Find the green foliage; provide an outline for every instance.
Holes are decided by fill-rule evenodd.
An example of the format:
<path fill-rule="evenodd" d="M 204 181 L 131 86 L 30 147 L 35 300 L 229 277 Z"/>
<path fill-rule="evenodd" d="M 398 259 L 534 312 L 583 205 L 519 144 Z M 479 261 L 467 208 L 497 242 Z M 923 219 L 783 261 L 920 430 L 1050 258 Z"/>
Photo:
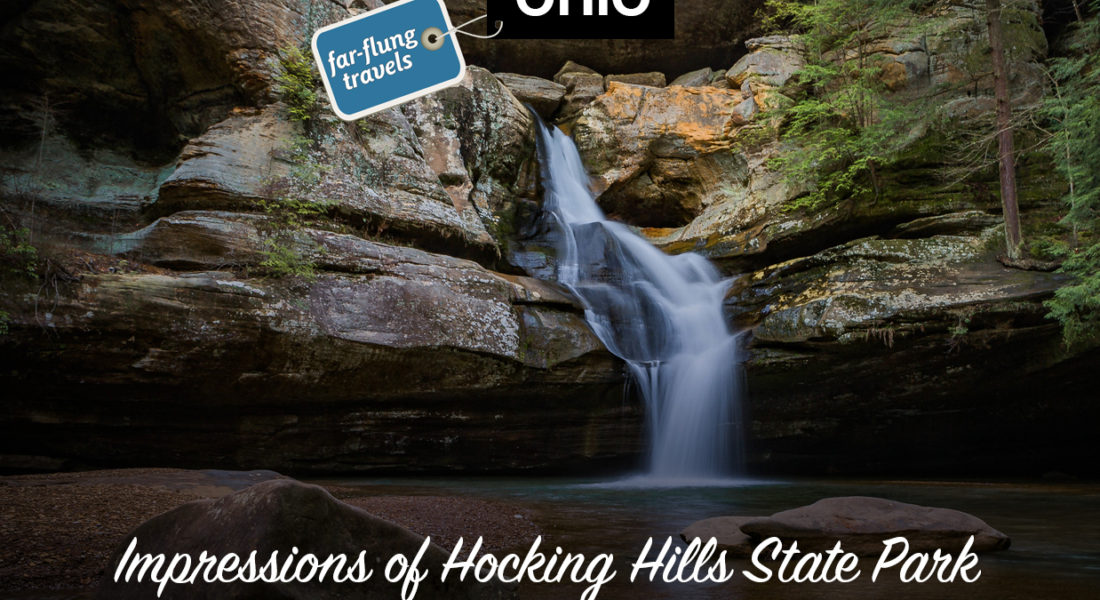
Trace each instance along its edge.
<path fill-rule="evenodd" d="M 320 82 L 310 55 L 298 47 L 290 46 L 280 50 L 279 65 L 280 69 L 276 76 L 279 94 L 287 106 L 292 121 L 308 121 L 318 113 L 318 96 L 316 91 Z"/>
<path fill-rule="evenodd" d="M 284 238 L 269 237 L 264 240 L 263 260 L 260 264 L 266 274 L 272 277 L 280 278 L 287 277 L 294 277 L 311 280 L 316 276 L 315 266 L 312 261 L 306 259 L 301 251 L 294 243 L 293 239 L 288 240 Z"/>
<path fill-rule="evenodd" d="M 3 275 L 9 275 L 25 277 L 32 279 L 38 278 L 38 249 L 30 243 L 30 232 L 27 227 L 11 229 L 5 228 L 0 232 L 0 264 L 3 270 Z"/>
<path fill-rule="evenodd" d="M 270 218 L 261 229 L 264 247 L 262 251 L 264 259 L 260 264 L 266 274 L 275 277 L 300 277 L 311 279 L 315 274 L 315 266 L 309 255 L 319 251 L 318 245 L 301 234 L 302 230 L 327 214 L 331 204 L 319 196 L 321 180 L 327 168 L 319 163 L 312 153 L 312 142 L 307 137 L 296 137 L 289 143 L 285 159 L 292 165 L 288 176 L 269 182 L 266 189 L 267 195 L 274 198 L 259 201 L 259 206 Z"/>
<path fill-rule="evenodd" d="M 1028 236 L 1027 254 L 1032 257 L 1040 260 L 1049 261 L 1054 261 L 1064 259 L 1067 255 L 1069 251 L 1068 244 L 1058 237 L 1048 236 Z"/>
<path fill-rule="evenodd" d="M 951 336 L 957 338 L 965 335 L 969 332 L 969 328 L 971 321 L 971 317 L 968 315 L 960 315 L 955 325 L 949 328 L 949 332 Z"/>
<path fill-rule="evenodd" d="M 789 92 L 791 101 L 779 109 L 784 123 L 780 137 L 792 146 L 772 162 L 794 186 L 813 185 L 808 193 L 794 200 L 788 208 L 819 208 L 847 197 L 879 197 L 881 192 L 880 171 L 894 162 L 900 154 L 917 136 L 908 134 L 914 129 L 917 111 L 914 102 L 903 100 L 890 93 L 883 78 L 884 58 L 874 55 L 873 44 L 891 33 L 893 28 L 915 17 L 909 5 L 882 0 L 767 0 L 767 20 L 770 24 L 796 30 L 810 60 L 797 75 L 797 86 Z"/>
<path fill-rule="evenodd" d="M 1073 230 L 1074 243 L 1063 250 L 1066 256 L 1060 271 L 1073 277 L 1072 283 L 1061 288 L 1047 304 L 1051 316 L 1062 322 L 1065 341 L 1071 346 L 1100 342 L 1100 168 L 1100 80 L 1100 69 L 1095 61 L 1100 49 L 1100 0 L 1094 0 L 1088 4 L 1093 15 L 1077 25 L 1068 42 L 1068 56 L 1053 59 L 1050 64 L 1054 90 L 1046 102 L 1046 113 L 1053 124 L 1051 151 L 1058 169 L 1069 183 L 1069 192 L 1064 199 L 1067 211 L 1062 223 Z"/>
<path fill-rule="evenodd" d="M 1079 249 L 1068 257 L 1061 267 L 1061 271 L 1075 276 L 1074 283 L 1063 287 L 1057 290 L 1053 299 L 1049 300 L 1046 304 L 1051 311 L 1048 315 L 1062 323 L 1064 339 L 1070 347 L 1094 344 L 1100 340 L 1100 244 L 1095 243 L 1087 247 Z"/>

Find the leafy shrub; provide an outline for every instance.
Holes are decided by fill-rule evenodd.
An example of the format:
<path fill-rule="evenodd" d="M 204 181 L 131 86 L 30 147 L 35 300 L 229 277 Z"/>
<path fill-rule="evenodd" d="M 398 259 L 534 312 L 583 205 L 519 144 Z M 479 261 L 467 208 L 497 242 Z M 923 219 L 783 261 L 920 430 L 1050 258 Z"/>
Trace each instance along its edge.
<path fill-rule="evenodd" d="M 26 227 L 10 229 L 6 228 L 0 231 L 0 262 L 3 266 L 3 274 L 32 278 L 37 278 L 38 262 L 38 249 L 29 242 L 30 232 Z"/>
<path fill-rule="evenodd" d="M 316 91 L 320 82 L 313 63 L 311 56 L 298 47 L 291 46 L 280 50 L 279 65 L 280 69 L 276 76 L 280 96 L 287 106 L 292 121 L 308 121 L 318 113 L 318 96 Z"/>

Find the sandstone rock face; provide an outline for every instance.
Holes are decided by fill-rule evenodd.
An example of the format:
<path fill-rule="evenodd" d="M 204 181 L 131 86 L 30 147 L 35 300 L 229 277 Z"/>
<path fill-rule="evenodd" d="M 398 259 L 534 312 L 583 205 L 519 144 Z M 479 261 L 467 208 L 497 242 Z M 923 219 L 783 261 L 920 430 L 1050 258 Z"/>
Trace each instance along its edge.
<path fill-rule="evenodd" d="M 319 575 L 310 583 L 204 583 L 201 576 L 196 584 L 166 585 L 162 598 L 355 598 L 401 596 L 401 583 L 387 583 L 380 568 L 398 552 L 410 558 L 416 556 L 424 539 L 419 535 L 339 501 L 322 488 L 287 479 L 257 484 L 220 499 L 193 501 L 143 523 L 130 537 L 137 540 L 135 552 L 172 555 L 188 553 L 195 561 L 202 551 L 220 557 L 233 553 L 245 558 L 255 550 L 262 566 L 268 556 L 277 551 L 282 558 L 297 546 L 300 556 L 312 553 L 322 561 L 332 554 L 346 554 L 350 566 L 364 551 L 374 575 L 363 583 L 335 582 L 331 573 L 321 583 Z M 464 582 L 449 577 L 445 583 L 438 577 L 426 577 L 416 592 L 433 598 L 490 599 L 514 598 L 514 590 L 497 582 L 481 584 L 470 578 Z M 97 597 L 107 599 L 145 598 L 158 595 L 157 585 L 146 576 L 142 584 L 105 578 Z M 432 543 L 423 554 L 422 565 L 438 575 L 449 553 Z M 113 557 L 106 571 L 112 575 L 125 555 L 125 546 Z"/>
<path fill-rule="evenodd" d="M 684 542 L 689 543 L 695 539 L 699 539 L 705 545 L 711 537 L 716 540 L 718 550 L 725 550 L 730 558 L 746 558 L 752 555 L 753 547 L 752 538 L 741 530 L 741 526 L 747 523 L 757 521 L 760 517 L 749 517 L 729 516 L 705 519 L 691 524 L 680 533 L 680 537 Z"/>
<path fill-rule="evenodd" d="M 497 256 L 509 244 L 515 205 L 518 198 L 531 195 L 536 171 L 534 152 L 534 121 L 529 111 L 490 72 L 472 66 L 460 84 L 401 107 L 420 146 L 420 150 L 438 183 L 443 185 L 451 203 L 472 232 L 478 232 L 476 239 L 484 241 Z M 401 188 L 407 185 L 407 174 L 397 167 L 390 171 L 394 179 L 385 189 Z"/>
<path fill-rule="evenodd" d="M 697 87 L 710 85 L 714 71 L 709 67 L 705 67 L 681 75 L 675 78 L 670 85 L 677 85 L 687 87 Z"/>
<path fill-rule="evenodd" d="M 638 408 L 621 403 L 622 368 L 590 332 L 574 299 L 563 289 L 522 276 L 507 262 L 517 206 L 532 203 L 535 171 L 532 116 L 494 75 L 473 66 L 458 86 L 348 124 L 322 110 L 306 123 L 293 122 L 269 89 L 275 67 L 268 59 L 310 27 L 350 14 L 338 3 L 240 3 L 219 9 L 182 2 L 148 9 L 203 28 L 228 19 L 214 49 L 250 45 L 243 25 L 270 22 L 277 31 L 253 48 L 247 71 L 226 73 L 232 102 L 185 127 L 189 142 L 166 144 L 137 161 L 129 141 L 112 150 L 80 151 L 74 139 L 97 134 L 62 121 L 54 125 L 43 148 L 5 145 L 2 158 L 21 181 L 19 189 L 4 187 L 5 201 L 25 219 L 37 202 L 36 242 L 52 245 L 65 275 L 50 288 L 50 310 L 35 309 L 42 295 L 33 281 L 6 281 L 0 305 L 9 317 L 0 353 L 21 365 L 3 374 L 26 401 L 4 413 L 2 463 L 12 466 L 97 464 L 188 465 L 327 471 L 456 467 L 492 470 L 559 467 L 563 464 L 621 460 L 639 452 Z M 188 37 L 169 48 L 184 66 L 201 44 Z M 63 79 L 56 83 L 105 94 L 113 79 L 97 87 Z M 71 100 L 82 110 L 100 106 L 100 95 Z M 272 263 L 305 276 L 272 277 Z M 108 52 L 126 36 L 95 40 Z M 29 24 L 45 17 L 31 10 L 19 17 Z M 560 417 L 572 425 L 547 429 Z M 58 184 L 38 185 L 56 172 Z"/>
<path fill-rule="evenodd" d="M 731 88 L 740 88 L 747 80 L 756 79 L 767 85 L 778 87 L 782 86 L 799 70 L 804 67 L 805 62 L 797 51 L 789 46 L 788 42 L 783 38 L 766 43 L 760 39 L 750 40 L 756 50 L 744 56 L 726 71 L 726 79 Z"/>
<path fill-rule="evenodd" d="M 20 301 L 31 313 L 11 312 L 13 320 L 52 331 L 54 338 L 35 341 L 17 334 L 4 337 L 3 351 L 16 362 L 14 384 L 22 399 L 5 412 L 5 453 L 134 461 L 150 464 L 254 465 L 287 470 L 371 470 L 397 465 L 516 468 L 555 464 L 564 450 L 578 461 L 635 452 L 634 410 L 621 404 L 621 370 L 588 328 L 570 295 L 546 283 L 492 273 L 476 263 L 321 230 L 305 229 L 298 234 L 302 253 L 313 253 L 322 274 L 311 281 L 288 283 L 201 269 L 252 267 L 264 257 L 259 217 L 207 212 L 185 212 L 161 219 L 116 247 L 134 261 L 195 270 L 186 273 L 88 275 L 51 300 L 51 310 L 35 322 L 32 288 Z M 545 429 L 543 419 L 573 412 L 573 426 Z M 71 439 L 69 416 L 78 412 L 87 434 Z M 123 425 L 134 433 L 118 440 L 108 432 Z M 72 404 L 73 396 L 92 403 L 87 410 Z M 560 402 L 565 396 L 579 399 L 572 409 Z"/>
<path fill-rule="evenodd" d="M 905 464 L 914 471 L 951 469 L 956 472 L 1038 470 L 1069 460 L 1085 446 L 1085 433 L 1072 415 L 1091 415 L 1085 375 L 1073 373 L 1095 360 L 1095 356 L 1068 354 L 1061 345 L 1059 327 L 1045 318 L 1043 302 L 1061 282 L 1055 274 L 1007 269 L 994 259 L 1004 236 L 997 227 L 974 236 L 937 235 L 913 239 L 865 239 L 752 273 L 734 284 L 732 312 L 748 317 L 743 326 L 753 326 L 749 372 L 750 415 L 757 457 L 777 468 L 800 470 L 811 464 L 823 469 L 883 472 L 887 465 Z M 1042 456 L 1014 445 L 1018 436 L 1059 439 L 1054 455 Z M 1054 406 L 1035 403 L 1053 388 L 1064 401 Z M 810 421 L 798 415 L 812 407 L 822 415 Z M 790 381 L 790 372 L 799 372 L 798 382 Z"/>
<path fill-rule="evenodd" d="M 588 73 L 587 72 L 569 72 L 559 75 L 554 79 L 566 88 L 564 99 L 559 115 L 558 121 L 567 121 L 574 118 L 590 103 L 604 91 L 604 78 L 597 73 Z"/>
<path fill-rule="evenodd" d="M 868 329 L 905 315 L 929 317 L 934 310 L 946 315 L 971 308 L 972 317 L 983 302 L 1020 300 L 1052 290 L 1058 285 L 1058 278 L 1045 273 L 1014 272 L 996 267 L 991 252 L 999 241 L 1000 230 L 990 227 L 977 236 L 936 236 L 914 239 L 863 239 L 821 252 L 805 259 L 796 259 L 748 276 L 771 290 L 781 280 L 799 293 L 774 296 L 785 300 L 760 308 L 761 321 L 754 332 L 761 342 L 788 343 L 830 338 L 842 343 L 867 333 Z M 890 341 L 895 340 L 907 332 L 894 329 Z M 746 290 L 740 298 L 758 297 L 754 290 Z M 756 281 L 741 281 L 742 285 L 757 287 Z"/>
<path fill-rule="evenodd" d="M 272 97 L 273 59 L 281 48 L 299 44 L 311 29 L 349 16 L 345 8 L 338 3 L 301 0 L 223 2 L 134 0 L 61 1 L 41 3 L 20 3 L 4 9 L 7 32 L 1 41 L 6 70 L 22 76 L 3 78 L 3 127 L 14 139 L 35 140 L 42 112 L 52 110 L 63 127 L 78 132 L 82 140 L 134 148 L 164 159 L 178 150 L 179 136 L 196 136 L 242 103 L 262 102 Z M 47 108 L 49 98 L 53 99 L 54 109 Z"/>
<path fill-rule="evenodd" d="M 163 214 L 187 208 L 249 210 L 259 201 L 273 202 L 290 193 L 322 202 L 344 220 L 360 227 L 385 230 L 417 241 L 423 247 L 494 261 L 500 218 L 495 211 L 504 210 L 528 164 L 533 143 L 532 117 L 492 75 L 473 67 L 460 85 L 405 106 L 381 112 L 351 124 L 322 116 L 315 119 L 309 136 L 297 125 L 286 121 L 281 104 L 270 105 L 259 112 L 233 114 L 185 147 L 174 170 L 160 189 L 155 211 Z M 469 173 L 480 174 L 476 187 Z"/>
<path fill-rule="evenodd" d="M 604 79 L 605 88 L 614 82 L 655 87 L 664 87 L 666 84 L 666 78 L 664 74 L 659 72 L 648 72 L 644 73 L 616 74 L 606 75 Z"/>
<path fill-rule="evenodd" d="M 728 303 L 731 324 L 746 330 L 750 464 L 774 472 L 1070 472 L 1095 453 L 1090 426 L 1100 416 L 1091 379 L 1097 352 L 1068 353 L 1042 303 L 1062 281 L 1055 274 L 1007 269 L 997 262 L 1000 220 L 995 178 L 950 186 L 937 180 L 943 157 L 921 149 L 885 178 L 880 202 L 844 202 L 812 213 L 787 209 L 809 182 L 784 181 L 770 165 L 785 148 L 773 139 L 769 114 L 804 59 L 796 39 L 775 35 L 738 44 L 754 2 L 715 13 L 715 6 L 677 2 L 677 28 L 695 29 L 673 41 L 461 41 L 469 59 L 515 75 L 471 67 L 461 84 L 348 125 L 321 110 L 306 123 L 292 122 L 272 83 L 279 49 L 300 43 L 316 27 L 377 6 L 378 2 L 69 0 L 2 7 L 0 62 L 15 75 L 0 82 L 4 213 L 32 228 L 52 271 L 41 282 L 4 278 L 0 307 L 10 320 L 0 341 L 1 383 L 16 396 L 0 421 L 0 452 L 6 464 L 142 464 L 277 468 L 289 471 L 558 468 L 637 457 L 640 440 L 639 406 L 622 400 L 622 367 L 597 343 L 568 291 L 517 274 L 549 272 L 555 257 L 541 236 L 532 119 L 521 99 L 573 131 L 603 208 L 670 252 L 700 251 L 732 277 Z M 902 94 L 981 74 L 981 56 L 958 62 L 982 27 L 968 7 L 944 8 L 951 26 L 925 40 L 901 29 L 874 45 L 888 84 Z M 1045 160 L 1028 155 L 1018 165 L 1025 220 L 1055 222 L 1061 183 Z M 1034 101 L 1040 45 L 1028 43 L 1015 67 L 1016 103 Z M 943 97 L 954 116 L 986 120 L 992 107 L 978 78 L 979 94 Z M 667 88 L 608 81 L 600 73 L 689 73 Z M 450 3 L 456 24 L 482 13 L 480 4 Z M 1021 44 L 1038 23 L 1020 11 Z"/>
<path fill-rule="evenodd" d="M 980 553 L 1008 549 L 1010 538 L 973 515 L 951 509 L 927 507 L 870 497 L 838 497 L 823 499 L 811 505 L 777 513 L 770 517 L 745 521 L 739 529 L 756 540 L 777 536 L 786 542 L 797 540 L 800 550 L 821 552 L 829 550 L 839 541 L 845 551 L 861 555 L 882 554 L 884 540 L 898 536 L 906 537 L 910 552 L 932 552 L 937 549 L 950 553 L 960 551 L 972 535 L 974 539 L 971 551 Z"/>
<path fill-rule="evenodd" d="M 749 121 L 736 109 L 746 98 L 740 91 L 680 87 L 656 88 L 612 82 L 607 91 L 586 108 L 577 121 L 574 132 L 579 150 L 594 181 L 593 186 L 604 209 L 630 223 L 645 226 L 676 225 L 691 221 L 707 206 L 716 203 L 733 190 L 727 176 L 737 170 L 738 157 L 730 152 L 730 139 Z"/>
<path fill-rule="evenodd" d="M 544 119 L 550 119 L 560 106 L 566 92 L 565 86 L 545 79 L 531 76 L 508 73 L 496 73 L 497 77 L 520 102 L 528 104 Z"/>
<path fill-rule="evenodd" d="M 877 202 L 845 202 L 817 211 L 789 211 L 788 202 L 804 192 L 804 182 L 785 181 L 769 164 L 784 149 L 769 132 L 769 111 L 804 61 L 798 41 L 782 35 L 747 41 L 750 53 L 724 75 L 735 90 L 671 87 L 659 90 L 615 84 L 589 104 L 572 128 L 602 206 L 610 214 L 634 226 L 667 252 L 696 251 L 716 262 L 732 278 L 728 309 L 735 328 L 749 329 L 747 374 L 750 462 L 765 470 L 884 473 L 901 465 L 914 471 L 1048 470 L 1068 461 L 1087 471 L 1088 434 L 1079 417 L 1099 412 L 1089 401 L 1087 377 L 1076 371 L 1097 360 L 1096 352 L 1066 353 L 1042 303 L 1063 281 L 1055 274 L 1007 269 L 996 260 L 1004 244 L 995 179 L 964 185 L 941 183 L 942 155 L 920 150 L 887 177 L 885 198 Z M 1057 208 L 1061 185 L 1041 156 L 1020 162 L 1025 218 L 1040 221 Z M 920 39 L 902 31 L 875 44 L 878 58 L 917 66 Z M 1036 435 L 1051 439 L 1056 451 L 1040 457 L 1009 440 Z M 1065 402 L 1037 407 L 1034 399 L 1047 395 L 1054 388 Z M 914 70 L 905 87 L 934 85 Z M 935 68 L 945 68 L 957 55 L 939 56 L 933 48 Z M 955 27 L 979 27 L 978 23 L 962 11 Z M 972 111 L 988 119 L 991 105 Z M 930 49 L 947 39 L 927 40 Z"/>

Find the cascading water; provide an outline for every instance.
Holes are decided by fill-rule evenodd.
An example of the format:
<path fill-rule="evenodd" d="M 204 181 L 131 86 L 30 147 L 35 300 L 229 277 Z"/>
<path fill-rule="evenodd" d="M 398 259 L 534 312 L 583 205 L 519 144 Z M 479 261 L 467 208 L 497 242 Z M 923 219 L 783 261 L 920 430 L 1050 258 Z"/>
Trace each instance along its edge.
<path fill-rule="evenodd" d="M 538 148 L 545 194 L 543 208 L 558 228 L 557 280 L 575 292 L 586 308 L 586 320 L 610 351 L 626 361 L 646 405 L 650 450 L 647 480 L 662 482 L 697 482 L 727 478 L 740 464 L 738 349 L 737 336 L 730 333 L 721 308 L 727 287 L 711 264 L 697 254 L 666 255 L 623 224 L 607 220 L 588 188 L 589 179 L 573 141 L 559 130 L 539 123 Z"/>

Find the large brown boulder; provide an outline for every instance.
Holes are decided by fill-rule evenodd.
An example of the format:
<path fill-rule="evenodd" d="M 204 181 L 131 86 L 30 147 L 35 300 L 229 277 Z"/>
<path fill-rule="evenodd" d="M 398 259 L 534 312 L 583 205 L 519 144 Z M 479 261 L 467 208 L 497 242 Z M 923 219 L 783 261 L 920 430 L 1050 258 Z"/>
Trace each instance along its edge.
<path fill-rule="evenodd" d="M 560 106 L 566 91 L 565 86 L 549 80 L 533 76 L 510 73 L 497 73 L 496 76 L 520 102 L 531 106 L 543 119 L 550 119 Z"/>
<path fill-rule="evenodd" d="M 339 501 L 322 488 L 290 480 L 276 480 L 254 485 L 224 498 L 191 502 L 154 518 L 138 526 L 111 559 L 97 597 L 106 600 L 143 599 L 157 597 L 157 586 L 147 574 L 142 583 L 115 581 L 113 576 L 131 541 L 136 539 L 135 552 L 166 555 L 169 563 L 176 554 L 188 554 L 197 568 L 199 555 L 205 552 L 220 558 L 235 552 L 243 561 L 255 550 L 258 565 L 263 565 L 271 554 L 278 551 L 281 563 L 297 547 L 299 558 L 312 553 L 322 562 L 331 555 L 345 554 L 350 566 L 364 552 L 373 575 L 365 582 L 335 582 L 331 572 L 321 581 L 285 583 L 252 582 L 206 583 L 201 574 L 193 584 L 168 583 L 161 598 L 238 600 L 251 599 L 274 600 L 308 598 L 315 600 L 396 598 L 401 596 L 401 583 L 388 583 L 383 569 L 392 556 L 401 552 L 411 561 L 421 548 L 424 538 L 408 530 Z M 417 596 L 430 598 L 491 600 L 514 597 L 514 590 L 498 582 L 478 583 L 472 578 L 462 581 L 450 576 L 444 583 L 439 576 L 449 553 L 433 543 L 426 550 L 419 568 L 428 570 L 428 575 L 419 585 Z"/>
<path fill-rule="evenodd" d="M 785 43 L 787 38 L 775 37 L 750 40 L 756 50 L 744 56 L 726 71 L 726 78 L 731 87 L 740 88 L 748 78 L 758 78 L 768 85 L 775 86 L 782 86 L 799 70 L 805 66 L 805 62 L 796 48 Z"/>
<path fill-rule="evenodd" d="M 777 537 L 785 541 L 795 540 L 803 551 L 827 551 L 839 541 L 845 551 L 863 555 L 880 554 L 884 548 L 883 541 L 898 536 L 906 537 L 911 552 L 930 552 L 937 549 L 952 553 L 961 550 L 970 537 L 974 537 L 972 552 L 987 552 L 1006 549 L 1010 546 L 1010 538 L 975 516 L 952 509 L 921 506 L 878 498 L 854 496 L 822 499 L 811 505 L 776 513 L 770 517 L 744 522 L 739 529 L 756 540 Z"/>

